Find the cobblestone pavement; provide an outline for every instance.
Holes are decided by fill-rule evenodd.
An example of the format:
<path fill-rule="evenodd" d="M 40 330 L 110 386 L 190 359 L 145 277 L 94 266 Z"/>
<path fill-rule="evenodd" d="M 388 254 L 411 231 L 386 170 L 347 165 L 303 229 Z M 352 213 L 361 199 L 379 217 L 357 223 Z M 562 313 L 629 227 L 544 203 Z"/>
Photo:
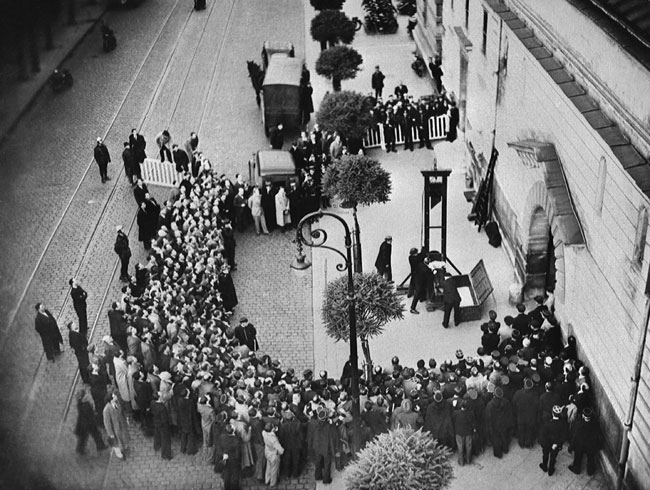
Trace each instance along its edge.
<path fill-rule="evenodd" d="M 135 206 L 119 167 L 121 142 L 131 127 L 141 127 L 151 146 L 156 132 L 167 127 L 179 141 L 198 126 L 203 149 L 226 175 L 243 170 L 250 153 L 266 144 L 243 60 L 257 56 L 263 41 L 302 23 L 302 5 L 296 0 L 275 1 L 214 2 L 205 13 L 193 13 L 187 2 L 147 1 L 137 10 L 111 13 L 108 20 L 118 35 L 119 49 L 109 55 L 99 55 L 99 34 L 93 31 L 67 64 L 75 74 L 74 89 L 57 97 L 42 93 L 2 149 L 10 163 L 2 168 L 0 176 L 9 184 L 0 213 L 4 234 L 0 238 L 4 253 L 0 271 L 6 291 L 1 317 L 16 321 L 4 321 L 0 339 L 4 422 L 13 429 L 5 432 L 5 447 L 14 447 L 14 457 L 4 460 L 22 466 L 23 481 L 45 479 L 62 488 L 109 488 L 172 485 L 182 488 L 216 485 L 211 472 L 170 472 L 146 451 L 151 443 L 134 433 L 134 455 L 125 467 L 112 465 L 106 474 L 107 454 L 78 459 L 73 456 L 75 409 L 65 420 L 69 390 L 74 386 L 76 362 L 68 351 L 54 364 L 43 362 L 40 344 L 33 330 L 32 304 L 42 299 L 58 318 L 60 327 L 75 317 L 67 298 L 67 278 L 76 274 L 89 293 L 89 319 L 95 340 L 108 331 L 105 308 L 119 293 L 112 247 L 115 223 L 132 227 Z M 288 265 L 293 253 L 288 234 L 262 241 L 239 239 L 240 269 L 235 279 L 247 315 L 257 323 L 262 344 L 270 351 L 278 346 L 279 358 L 301 367 L 313 365 L 310 332 L 311 303 L 307 283 L 293 280 L 288 274 Z M 115 162 L 108 168 L 113 181 L 101 186 L 91 159 L 94 136 L 104 135 Z M 294 300 L 295 309 L 280 307 L 288 297 Z M 310 483 L 297 480 L 289 488 L 303 488 Z M 23 141 L 37 141 L 41 144 L 27 150 Z M 137 250 L 136 229 L 131 230 L 132 247 Z M 292 39 L 301 53 L 303 39 Z M 24 300 L 18 304 L 22 290 L 28 285 Z M 30 276 L 42 253 L 42 258 L 30 282 Z M 256 27 L 260 19 L 274 19 Z"/>

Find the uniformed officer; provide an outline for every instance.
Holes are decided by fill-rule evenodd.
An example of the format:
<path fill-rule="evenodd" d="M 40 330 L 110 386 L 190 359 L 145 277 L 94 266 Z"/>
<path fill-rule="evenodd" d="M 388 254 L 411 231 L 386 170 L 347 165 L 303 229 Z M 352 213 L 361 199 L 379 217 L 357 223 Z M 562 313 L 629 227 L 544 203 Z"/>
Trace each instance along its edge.
<path fill-rule="evenodd" d="M 555 470 L 555 465 L 557 457 L 567 437 L 566 421 L 561 420 L 562 407 L 556 404 L 552 410 L 552 418 L 543 424 L 540 434 L 540 443 L 542 447 L 543 455 L 542 463 L 538 466 L 545 472 L 548 472 L 549 476 L 553 475 Z"/>

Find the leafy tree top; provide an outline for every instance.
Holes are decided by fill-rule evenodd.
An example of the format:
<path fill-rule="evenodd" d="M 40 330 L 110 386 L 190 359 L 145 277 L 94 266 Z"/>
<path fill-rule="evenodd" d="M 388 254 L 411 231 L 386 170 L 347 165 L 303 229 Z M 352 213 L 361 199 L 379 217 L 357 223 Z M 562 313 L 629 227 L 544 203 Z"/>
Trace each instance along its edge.
<path fill-rule="evenodd" d="M 392 320 L 403 318 L 404 307 L 399 297 L 392 286 L 381 276 L 375 273 L 356 273 L 353 277 L 355 289 L 355 307 L 357 323 L 357 334 L 362 337 L 371 338 L 380 334 L 387 323 Z M 347 294 L 347 274 L 329 282 L 325 290 L 323 308 L 323 318 L 327 334 L 337 341 L 341 340 L 348 341 L 349 337 L 349 300 Z"/>
<path fill-rule="evenodd" d="M 344 4 L 345 0 L 309 0 L 313 8 L 319 11 L 329 9 L 336 10 L 340 10 Z"/>
<path fill-rule="evenodd" d="M 448 488 L 453 477 L 453 468 L 449 460 L 450 450 L 438 444 L 428 432 L 409 429 L 397 429 L 378 436 L 360 452 L 356 461 L 349 466 L 345 476 L 347 490 L 442 490 Z"/>
<path fill-rule="evenodd" d="M 322 129 L 331 132 L 337 132 L 344 138 L 363 138 L 373 122 L 371 111 L 373 105 L 372 99 L 360 93 L 351 91 L 340 91 L 327 93 L 320 105 L 316 118 L 319 125 Z"/>
<path fill-rule="evenodd" d="M 323 192 L 330 197 L 337 197 L 343 201 L 348 201 L 357 205 L 368 205 L 388 202 L 392 186 L 390 173 L 384 169 L 378 161 L 364 155 L 346 155 L 329 165 L 323 177 Z"/>
<path fill-rule="evenodd" d="M 316 62 L 316 72 L 321 75 L 329 79 L 343 80 L 355 78 L 363 61 L 362 56 L 354 49 L 344 45 L 338 45 L 321 52 Z"/>
<path fill-rule="evenodd" d="M 341 41 L 347 44 L 351 43 L 355 34 L 354 25 L 350 19 L 341 10 L 323 10 L 312 19 L 310 32 L 314 40 L 320 42 L 324 41 L 334 43 Z"/>

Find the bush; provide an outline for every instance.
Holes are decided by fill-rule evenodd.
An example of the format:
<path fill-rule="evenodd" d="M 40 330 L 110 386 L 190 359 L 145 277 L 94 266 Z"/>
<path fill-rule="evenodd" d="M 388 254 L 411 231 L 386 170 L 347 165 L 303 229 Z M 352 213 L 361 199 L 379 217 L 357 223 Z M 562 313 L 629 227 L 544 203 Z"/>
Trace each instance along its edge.
<path fill-rule="evenodd" d="M 326 94 L 320 106 L 316 116 L 316 121 L 322 129 L 331 132 L 337 132 L 344 138 L 352 138 L 360 139 L 364 137 L 368 129 L 372 126 L 373 122 L 371 111 L 373 106 L 372 99 L 360 93 L 351 91 L 340 91 Z"/>
<path fill-rule="evenodd" d="M 312 19 L 310 31 L 313 39 L 321 44 L 321 50 L 327 49 L 327 44 L 334 45 L 340 42 L 349 44 L 353 41 L 355 34 L 354 24 L 343 12 L 336 10 L 324 10 L 317 15 Z"/>
<path fill-rule="evenodd" d="M 323 193 L 331 197 L 337 197 L 343 201 L 347 201 L 359 205 L 368 205 L 388 202 L 391 190 L 391 182 L 390 173 L 384 169 L 378 161 L 364 155 L 347 155 L 329 165 L 323 177 Z"/>
<path fill-rule="evenodd" d="M 313 8 L 320 11 L 328 9 L 333 10 L 340 10 L 344 4 L 345 0 L 309 0 Z"/>
<path fill-rule="evenodd" d="M 398 429 L 381 435 L 371 442 L 359 453 L 358 460 L 350 465 L 345 474 L 346 490 L 440 490 L 448 488 L 453 477 L 453 468 L 449 461 L 450 450 L 438 444 L 428 432 L 416 431 L 412 429 Z"/>
<path fill-rule="evenodd" d="M 363 61 L 362 56 L 355 50 L 347 46 L 341 45 L 329 48 L 321 53 L 316 63 L 316 72 L 321 75 L 332 80 L 334 91 L 340 91 L 341 87 L 341 81 L 343 80 L 355 78 Z"/>

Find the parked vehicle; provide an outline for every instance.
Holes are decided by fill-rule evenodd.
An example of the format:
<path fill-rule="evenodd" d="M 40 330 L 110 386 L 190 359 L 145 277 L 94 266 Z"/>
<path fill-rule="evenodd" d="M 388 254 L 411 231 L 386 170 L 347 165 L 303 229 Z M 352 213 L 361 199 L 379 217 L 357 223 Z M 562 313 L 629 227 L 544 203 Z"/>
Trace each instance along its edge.
<path fill-rule="evenodd" d="M 302 83 L 304 60 L 290 57 L 282 53 L 277 53 L 270 55 L 262 86 L 262 116 L 265 132 L 268 136 L 270 128 L 282 124 L 287 131 L 301 127 L 303 91 Z"/>
<path fill-rule="evenodd" d="M 55 69 L 50 77 L 49 82 L 50 88 L 54 93 L 58 93 L 71 88 L 73 84 L 73 80 L 72 76 L 68 70 L 62 69 L 64 70 Z"/>
<path fill-rule="evenodd" d="M 398 23 L 396 17 L 396 12 L 395 8 L 390 0 L 363 0 L 362 3 L 363 8 L 366 13 L 364 20 L 364 26 L 367 33 L 377 33 L 392 34 L 398 31 Z"/>
<path fill-rule="evenodd" d="M 279 185 L 283 185 L 288 190 L 291 182 L 295 182 L 300 185 L 298 175 L 292 154 L 288 151 L 280 150 L 272 150 L 261 150 L 255 153 L 249 163 L 249 182 L 259 186 L 260 188 L 264 187 L 264 183 L 270 181 L 274 186 Z"/>

